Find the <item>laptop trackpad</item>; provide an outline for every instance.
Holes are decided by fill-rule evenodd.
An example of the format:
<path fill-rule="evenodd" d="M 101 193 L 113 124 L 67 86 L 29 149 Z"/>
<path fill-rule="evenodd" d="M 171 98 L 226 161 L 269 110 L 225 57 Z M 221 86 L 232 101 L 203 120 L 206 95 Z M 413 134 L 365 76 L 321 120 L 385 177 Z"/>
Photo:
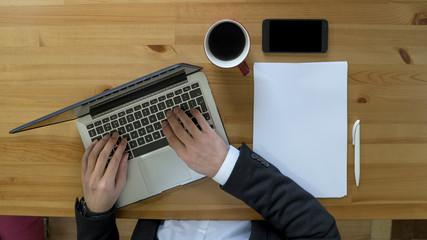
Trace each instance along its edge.
<path fill-rule="evenodd" d="M 191 175 L 187 166 L 178 156 L 174 151 L 165 151 L 165 152 L 144 158 L 139 162 L 139 167 L 145 182 L 150 193 L 159 193 L 164 190 L 168 189 L 185 181 L 191 179 Z"/>

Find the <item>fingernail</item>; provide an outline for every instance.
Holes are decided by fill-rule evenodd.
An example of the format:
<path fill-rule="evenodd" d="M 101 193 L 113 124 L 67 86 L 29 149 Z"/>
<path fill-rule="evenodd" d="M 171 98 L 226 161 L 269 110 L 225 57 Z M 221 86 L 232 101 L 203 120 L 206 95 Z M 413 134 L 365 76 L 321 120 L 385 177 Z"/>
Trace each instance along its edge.
<path fill-rule="evenodd" d="M 174 112 L 177 113 L 178 113 L 180 109 L 177 107 L 178 108 L 174 108 Z"/>
<path fill-rule="evenodd" d="M 170 109 L 167 113 L 167 116 L 170 117 L 172 116 L 172 111 Z"/>

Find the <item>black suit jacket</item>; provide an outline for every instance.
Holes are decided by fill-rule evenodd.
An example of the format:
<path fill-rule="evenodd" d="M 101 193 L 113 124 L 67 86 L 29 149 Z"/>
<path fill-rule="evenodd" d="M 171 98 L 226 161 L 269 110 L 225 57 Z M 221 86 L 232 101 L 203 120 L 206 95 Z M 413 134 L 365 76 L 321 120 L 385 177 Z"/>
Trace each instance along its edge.
<path fill-rule="evenodd" d="M 315 198 L 299 186 L 291 179 L 281 174 L 279 170 L 260 156 L 252 151 L 243 143 L 240 149 L 240 154 L 236 164 L 226 184 L 219 187 L 228 193 L 240 199 L 263 216 L 266 221 L 252 221 L 250 240 L 270 239 L 340 239 L 340 235 L 336 225 L 335 220 Z M 78 239 L 120 239 L 115 221 L 115 213 L 114 209 L 100 216 L 84 217 L 79 209 L 79 204 L 76 200 L 75 208 Z M 132 235 L 132 239 L 157 239 L 157 230 L 162 221 L 159 220 L 139 220 Z"/>

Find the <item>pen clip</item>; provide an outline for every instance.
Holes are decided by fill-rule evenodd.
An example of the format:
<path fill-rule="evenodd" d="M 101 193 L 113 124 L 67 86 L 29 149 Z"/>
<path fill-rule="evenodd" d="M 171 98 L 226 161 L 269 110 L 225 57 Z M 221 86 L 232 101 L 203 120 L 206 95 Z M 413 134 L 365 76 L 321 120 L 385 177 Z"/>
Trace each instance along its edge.
<path fill-rule="evenodd" d="M 358 120 L 354 123 L 353 128 L 353 132 L 352 130 L 353 136 L 352 140 L 353 139 L 352 145 L 356 145 L 355 144 L 356 131 L 359 126 L 360 122 L 360 120 Z"/>

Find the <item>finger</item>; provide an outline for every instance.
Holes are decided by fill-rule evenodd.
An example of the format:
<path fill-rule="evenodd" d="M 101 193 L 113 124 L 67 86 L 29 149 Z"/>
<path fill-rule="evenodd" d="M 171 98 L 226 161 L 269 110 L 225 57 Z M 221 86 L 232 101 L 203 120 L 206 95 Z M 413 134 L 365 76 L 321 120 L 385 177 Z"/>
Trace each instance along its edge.
<path fill-rule="evenodd" d="M 88 159 L 88 163 L 87 167 L 86 174 L 90 174 L 94 171 L 97 159 L 99 154 L 104 147 L 105 145 L 108 141 L 110 137 L 110 135 L 108 134 L 102 138 L 94 147 L 92 151 L 90 153 Z"/>
<path fill-rule="evenodd" d="M 98 176 L 102 176 L 104 174 L 106 166 L 107 166 L 108 159 L 119 137 L 119 135 L 116 131 L 110 138 L 102 150 L 99 155 L 95 166 L 94 173 L 95 174 Z"/>
<path fill-rule="evenodd" d="M 185 151 L 186 148 L 184 144 L 180 141 L 171 128 L 169 123 L 166 121 L 165 120 L 162 124 L 162 130 L 171 148 L 173 148 L 178 154 L 178 156 L 180 152 Z"/>
<path fill-rule="evenodd" d="M 209 124 L 201 113 L 197 109 L 191 108 L 190 111 L 190 113 L 194 116 L 197 121 L 199 125 L 202 129 L 202 131 L 207 131 L 212 129 Z"/>
<path fill-rule="evenodd" d="M 99 140 L 96 140 L 90 144 L 86 150 L 82 158 L 82 173 L 81 171 L 82 181 L 87 169 L 88 162 L 88 158 L 90 153 L 91 152 L 98 141 Z"/>
<path fill-rule="evenodd" d="M 185 145 L 192 143 L 193 139 L 191 137 L 187 132 L 182 126 L 180 122 L 178 120 L 176 116 L 172 111 L 168 111 L 167 114 L 167 119 L 172 130 L 178 139 Z"/>
<path fill-rule="evenodd" d="M 110 181 L 115 181 L 117 173 L 118 168 L 121 160 L 124 155 L 124 153 L 127 143 L 127 139 L 125 138 L 126 139 L 122 139 L 117 148 L 112 158 L 111 159 L 109 164 L 105 172 L 104 177 L 106 178 Z"/>
<path fill-rule="evenodd" d="M 115 187 L 117 197 L 120 194 L 124 187 L 126 183 L 127 170 L 127 166 L 128 162 L 127 162 L 129 154 L 130 153 L 125 153 L 122 157 L 119 165 L 117 174 L 116 178 Z"/>
<path fill-rule="evenodd" d="M 196 137 L 199 133 L 200 135 L 200 131 L 194 123 L 183 110 L 179 108 L 175 108 L 174 111 L 174 112 L 178 118 L 183 124 L 185 128 L 186 129 L 188 130 L 191 135 L 191 136 Z"/>

